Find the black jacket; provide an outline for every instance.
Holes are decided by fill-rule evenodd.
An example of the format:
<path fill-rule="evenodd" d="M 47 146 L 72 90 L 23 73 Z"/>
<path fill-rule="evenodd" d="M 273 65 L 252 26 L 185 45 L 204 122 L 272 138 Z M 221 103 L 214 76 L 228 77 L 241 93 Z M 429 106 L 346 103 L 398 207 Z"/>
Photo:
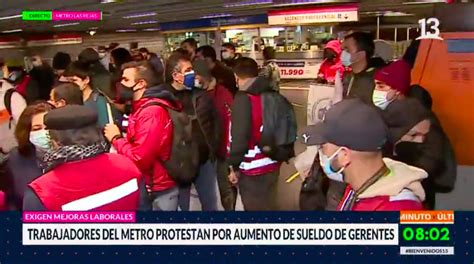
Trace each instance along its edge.
<path fill-rule="evenodd" d="M 34 98 L 37 100 L 44 100 L 46 101 L 50 99 L 50 93 L 55 81 L 55 77 L 53 69 L 48 65 L 46 64 L 41 65 L 43 66 L 38 67 L 34 67 L 29 73 L 32 79 L 36 82 L 37 86 L 39 89 L 37 95 L 38 93 L 38 98 Z M 27 101 L 29 101 L 33 100 L 33 98 L 32 98 Z"/>
<path fill-rule="evenodd" d="M 174 96 L 182 105 L 185 112 L 194 118 L 195 126 L 193 123 L 193 136 L 199 145 L 199 152 L 201 164 L 206 162 L 208 159 L 214 160 L 216 157 L 220 140 L 220 128 L 218 115 L 211 98 L 207 94 L 204 90 L 197 89 L 177 91 L 169 84 L 164 84 L 156 89 L 165 89 L 171 92 Z M 145 92 L 144 97 L 149 97 L 153 94 L 155 89 L 149 89 Z"/>
<path fill-rule="evenodd" d="M 271 92 L 272 88 L 268 80 L 262 76 L 255 79 L 255 80 L 245 92 L 239 91 L 235 94 L 234 102 L 231 109 L 231 133 L 232 141 L 229 159 L 229 163 L 235 171 L 238 171 L 241 163 L 244 159 L 245 154 L 248 150 L 248 146 L 251 135 L 252 119 L 252 114 L 251 103 L 247 93 L 256 95 L 260 95 L 264 92 Z"/>

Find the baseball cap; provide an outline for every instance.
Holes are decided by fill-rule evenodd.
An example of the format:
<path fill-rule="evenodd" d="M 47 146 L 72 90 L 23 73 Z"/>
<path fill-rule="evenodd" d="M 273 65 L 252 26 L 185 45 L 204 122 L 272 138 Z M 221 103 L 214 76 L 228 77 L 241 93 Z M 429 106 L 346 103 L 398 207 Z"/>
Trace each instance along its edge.
<path fill-rule="evenodd" d="M 301 138 L 306 145 L 321 145 L 326 143 L 330 143 L 342 147 L 346 147 L 352 150 L 366 152 L 374 152 L 382 149 L 387 139 L 387 130 L 383 120 L 378 111 L 375 107 L 365 104 L 359 98 L 344 100 L 332 106 L 326 113 L 322 122 L 305 128 Z"/>

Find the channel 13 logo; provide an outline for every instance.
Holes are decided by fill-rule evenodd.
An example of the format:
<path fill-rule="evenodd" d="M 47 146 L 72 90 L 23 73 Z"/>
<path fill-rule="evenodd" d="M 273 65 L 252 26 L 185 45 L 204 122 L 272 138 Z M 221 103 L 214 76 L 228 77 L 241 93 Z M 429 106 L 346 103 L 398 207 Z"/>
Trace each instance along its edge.
<path fill-rule="evenodd" d="M 443 40 L 440 36 L 440 31 L 439 29 L 440 23 L 439 19 L 435 18 L 423 18 L 418 21 L 419 25 L 420 25 L 421 31 L 420 37 L 417 38 L 417 40 L 424 39 L 432 39 Z"/>

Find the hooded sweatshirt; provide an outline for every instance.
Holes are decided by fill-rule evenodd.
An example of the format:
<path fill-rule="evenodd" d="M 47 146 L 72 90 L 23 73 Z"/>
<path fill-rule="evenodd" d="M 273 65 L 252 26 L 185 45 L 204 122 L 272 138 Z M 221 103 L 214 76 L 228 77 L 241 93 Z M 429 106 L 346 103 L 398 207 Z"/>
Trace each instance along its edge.
<path fill-rule="evenodd" d="M 325 49 L 329 49 L 335 52 L 336 56 L 334 60 L 330 60 L 326 59 L 323 61 L 321 65 L 318 73 L 318 77 L 321 77 L 327 81 L 333 83 L 335 79 L 336 73 L 338 71 L 340 71 L 341 75 L 341 79 L 343 77 L 342 75 L 344 71 L 344 66 L 342 65 L 341 56 L 342 51 L 340 43 L 338 40 L 332 40 L 326 44 Z"/>
<path fill-rule="evenodd" d="M 403 163 L 386 158 L 382 159 L 391 172 L 374 183 L 358 196 L 356 201 L 352 209 L 354 211 L 389 211 L 412 210 L 422 210 L 422 203 L 425 199 L 425 192 L 420 182 L 427 177 L 427 173 L 423 170 Z M 347 198 L 352 190 L 350 186 L 348 186 L 339 206 L 339 208 L 346 202 Z"/>

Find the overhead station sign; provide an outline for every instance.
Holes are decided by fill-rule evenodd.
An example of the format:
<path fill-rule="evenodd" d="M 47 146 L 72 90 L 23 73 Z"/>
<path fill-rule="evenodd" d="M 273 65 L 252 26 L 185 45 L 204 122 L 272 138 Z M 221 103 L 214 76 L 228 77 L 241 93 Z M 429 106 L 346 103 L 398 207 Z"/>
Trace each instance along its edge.
<path fill-rule="evenodd" d="M 29 21 L 98 21 L 102 20 L 102 11 L 22 11 L 22 19 Z"/>
<path fill-rule="evenodd" d="M 269 11 L 268 16 L 268 21 L 269 25 L 300 25 L 304 24 L 327 23 L 338 23 L 343 22 L 358 21 L 358 4 L 350 4 L 352 5 L 331 6 L 300 9 L 282 10 Z"/>

